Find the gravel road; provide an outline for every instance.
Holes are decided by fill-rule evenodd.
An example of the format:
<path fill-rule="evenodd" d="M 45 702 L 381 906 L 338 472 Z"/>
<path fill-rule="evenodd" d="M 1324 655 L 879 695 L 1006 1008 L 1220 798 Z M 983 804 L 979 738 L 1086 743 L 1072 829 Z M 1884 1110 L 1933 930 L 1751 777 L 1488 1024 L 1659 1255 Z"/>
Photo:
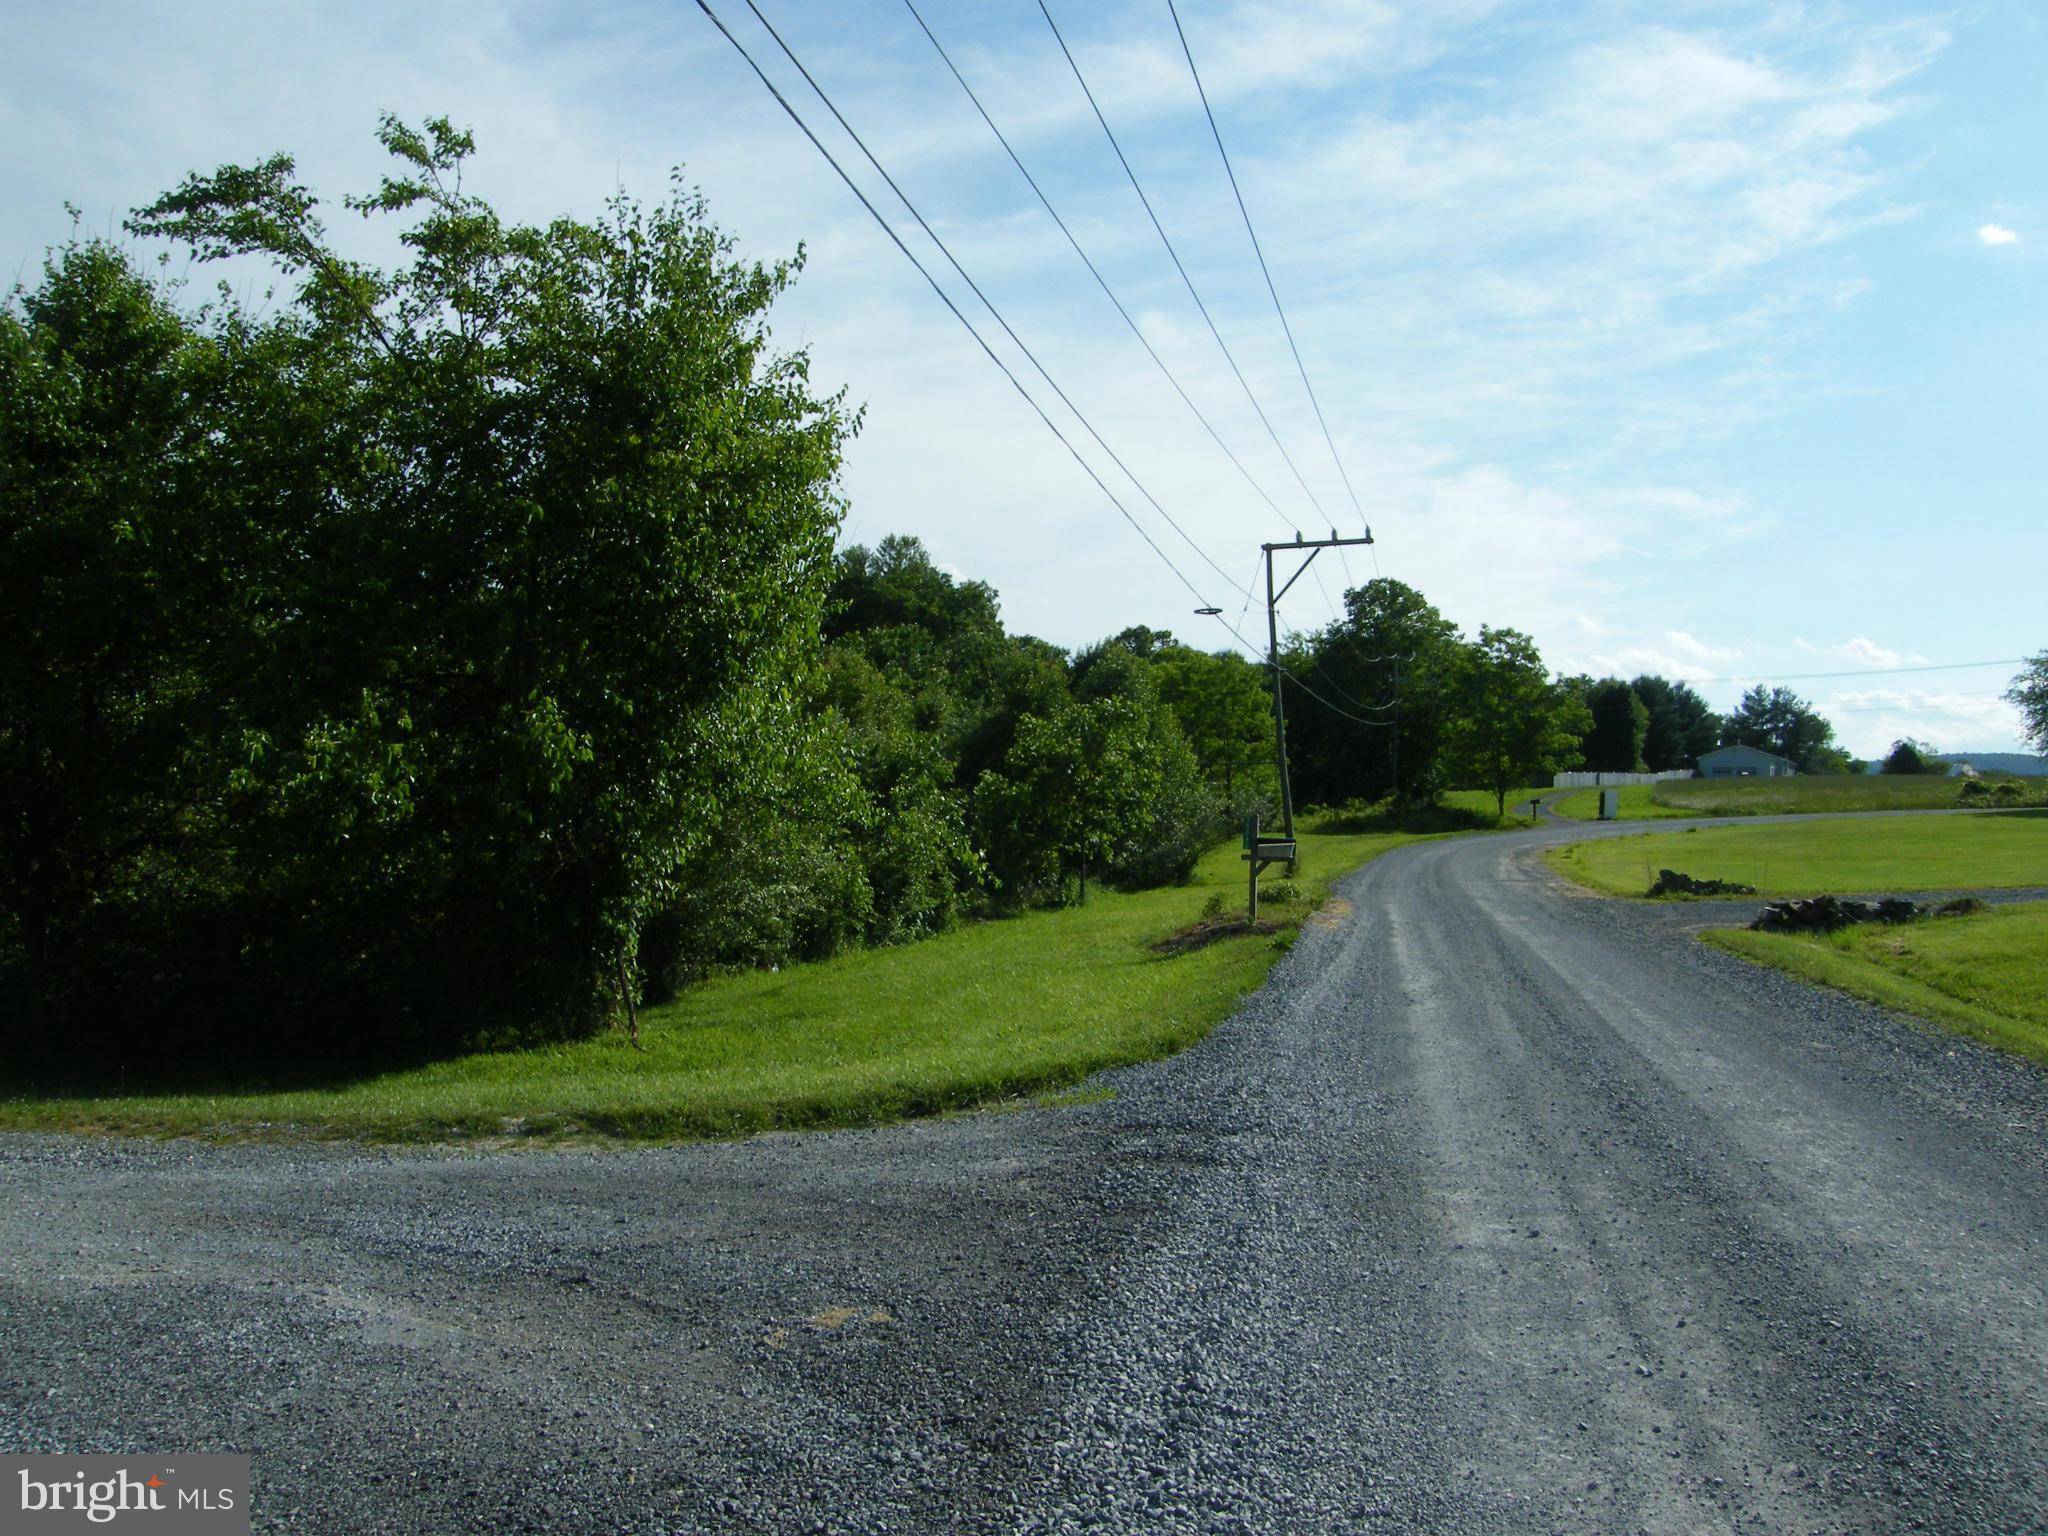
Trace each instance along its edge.
<path fill-rule="evenodd" d="M 0 1450 L 250 1452 L 258 1528 L 335 1532 L 1661 1532 L 2026 1533 L 2048 1526 L 2048 1078 L 2031 1068 L 1739 963 L 1689 939 L 1726 908 L 1601 902 L 1558 884 L 1535 857 L 1543 843 L 1617 831 L 1586 825 L 1412 846 L 1360 871 L 1241 1014 L 1179 1059 L 1111 1075 L 1111 1102 L 957 1117 L 887 1130 L 666 1149 L 440 1152 L 0 1138 Z"/>

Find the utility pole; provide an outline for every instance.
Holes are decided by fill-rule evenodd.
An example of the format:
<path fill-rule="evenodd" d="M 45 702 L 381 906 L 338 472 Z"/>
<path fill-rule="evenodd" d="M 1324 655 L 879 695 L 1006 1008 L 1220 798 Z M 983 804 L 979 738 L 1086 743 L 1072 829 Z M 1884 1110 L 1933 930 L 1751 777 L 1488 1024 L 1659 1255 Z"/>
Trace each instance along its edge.
<path fill-rule="evenodd" d="M 1285 840 L 1294 841 L 1294 808 L 1287 754 L 1282 673 L 1278 661 L 1276 605 L 1323 549 L 1367 545 L 1374 543 L 1369 527 L 1362 538 L 1340 538 L 1333 529 L 1328 539 L 1304 541 L 1298 531 L 1292 543 L 1262 544 L 1266 573 L 1269 640 L 1269 668 L 1272 680 L 1276 760 L 1280 790 Z M 1306 556 L 1285 583 L 1275 590 L 1274 557 L 1276 551 L 1306 551 Z"/>

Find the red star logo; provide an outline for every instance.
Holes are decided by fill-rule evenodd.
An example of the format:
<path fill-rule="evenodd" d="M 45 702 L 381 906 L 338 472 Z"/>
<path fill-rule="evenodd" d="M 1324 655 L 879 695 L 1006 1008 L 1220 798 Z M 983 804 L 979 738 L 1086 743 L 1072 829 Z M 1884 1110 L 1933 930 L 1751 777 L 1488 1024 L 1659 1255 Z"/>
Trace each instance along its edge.
<path fill-rule="evenodd" d="M 164 1485 L 161 1479 L 153 1474 L 145 1486 L 152 1488 L 160 1488 Z"/>

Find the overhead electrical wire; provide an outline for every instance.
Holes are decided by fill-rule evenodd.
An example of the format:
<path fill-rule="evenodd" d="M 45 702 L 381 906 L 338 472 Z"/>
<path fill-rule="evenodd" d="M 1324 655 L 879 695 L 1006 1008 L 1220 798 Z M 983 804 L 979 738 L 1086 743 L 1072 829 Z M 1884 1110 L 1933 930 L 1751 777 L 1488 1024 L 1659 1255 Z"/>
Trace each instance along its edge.
<path fill-rule="evenodd" d="M 814 145 L 900 251 L 904 255 L 1041 420 L 1104 494 L 1196 599 L 1206 605 L 1207 599 L 1170 559 L 1080 453 L 961 310 L 791 104 L 740 41 L 734 36 L 705 0 L 695 0 L 700 9 L 748 64 L 778 104 Z"/>
<path fill-rule="evenodd" d="M 751 12 L 928 237 L 1062 403 L 1150 505 L 1219 577 L 1229 583 L 1233 580 L 1162 505 L 1063 390 L 916 207 L 760 9 L 755 0 L 745 0 Z"/>
<path fill-rule="evenodd" d="M 1813 709 L 1828 713 L 1899 713 L 1947 711 L 1970 711 L 2002 699 L 2002 694 L 1952 696 L 1947 699 L 1923 699 L 1907 702 L 1839 705 L 1826 701 L 1815 703 Z"/>
<path fill-rule="evenodd" d="M 1319 660 L 1311 660 L 1311 669 L 1334 692 L 1357 709 L 1374 712 L 1398 710 L 1398 696 L 1378 703 L 1369 703 L 1362 700 L 1338 683 L 1323 666 Z M 1303 639 L 1303 632 L 1289 628 L 1285 633 L 1285 638 L 1291 643 Z M 1385 725 L 1392 722 L 1389 717 L 1365 723 Z"/>
<path fill-rule="evenodd" d="M 913 0 L 903 0 L 906 7 L 1009 158 L 1134 336 L 1219 449 L 1226 455 L 1244 479 L 1281 521 L 1290 528 L 1295 526 L 1195 402 L 1130 313 L 993 118 L 925 20 Z"/>
<path fill-rule="evenodd" d="M 943 304 L 964 327 L 1034 413 L 1131 527 L 1205 610 L 1214 606 L 1150 535 L 993 348 L 776 85 L 754 57 L 705 0 L 696 0 L 698 7 L 746 63 L 779 106 L 817 150 L 905 258 L 909 260 Z M 1276 656 L 1267 664 L 1310 697 L 1340 715 L 1362 724 L 1375 725 L 1333 704 L 1297 676 L 1280 666 Z M 1217 610 L 1210 615 L 1247 650 L 1256 656 L 1257 648 Z"/>
<path fill-rule="evenodd" d="M 1283 526 L 1293 529 L 1297 526 L 1226 441 L 1151 342 L 1009 140 L 919 10 L 914 0 L 904 0 L 904 5 L 981 118 L 1138 343 L 1215 444 Z M 1317 572 L 1317 584 L 1335 617 L 1340 617 Z M 1248 586 L 1245 590 L 1248 611 L 1251 594 Z"/>
<path fill-rule="evenodd" d="M 1143 188 L 1045 1 L 1037 0 L 1040 9 L 1107 139 L 1192 299 L 1263 426 L 1323 525 L 1329 525 L 1328 516 L 1282 441 L 1221 333 Z M 1315 579 L 1321 588 L 1321 578 L 1318 572 Z"/>
<path fill-rule="evenodd" d="M 1802 673 L 1785 673 L 1677 679 L 1691 686 L 1712 684 L 1762 683 L 1892 675 L 1911 673 L 1979 669 L 2001 666 L 2019 666 L 2027 664 L 2025 657 L 1968 663 L 1924 664 Z"/>
<path fill-rule="evenodd" d="M 1277 315 L 1333 461 L 1362 526 L 1366 524 L 1365 514 L 1350 480 L 1309 377 L 1256 232 L 1197 67 L 1174 0 L 1166 1 L 1216 145 Z"/>

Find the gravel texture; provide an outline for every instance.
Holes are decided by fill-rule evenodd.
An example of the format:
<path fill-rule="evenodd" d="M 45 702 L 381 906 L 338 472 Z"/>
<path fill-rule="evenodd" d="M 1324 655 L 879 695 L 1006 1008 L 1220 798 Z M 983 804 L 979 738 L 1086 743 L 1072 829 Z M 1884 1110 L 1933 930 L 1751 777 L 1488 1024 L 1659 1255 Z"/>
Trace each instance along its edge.
<path fill-rule="evenodd" d="M 1862 1532 L 2021 1533 L 2048 1520 L 2048 1079 L 2037 1070 L 1689 942 L 1754 903 L 1625 904 L 1582 896 L 1542 868 L 1543 843 L 1610 832 L 1583 825 L 1401 849 L 1361 871 L 1236 1018 L 1176 1060 L 1111 1074 L 1112 1102 L 951 1118 L 885 1130 L 662 1149 L 441 1152 L 0 1137 L 0 1450 L 248 1451 L 255 1459 L 257 1528 L 337 1532 Z"/>

